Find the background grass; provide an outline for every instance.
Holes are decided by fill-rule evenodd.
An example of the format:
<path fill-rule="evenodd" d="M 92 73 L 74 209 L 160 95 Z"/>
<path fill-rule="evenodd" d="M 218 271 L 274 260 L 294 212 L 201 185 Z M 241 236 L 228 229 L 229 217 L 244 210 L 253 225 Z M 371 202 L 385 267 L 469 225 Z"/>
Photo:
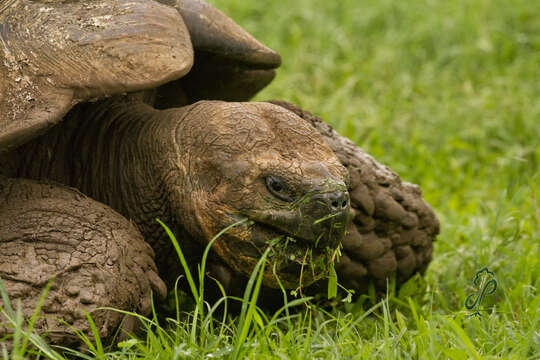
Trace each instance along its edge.
<path fill-rule="evenodd" d="M 271 322 L 272 314 L 254 313 L 252 327 L 242 345 L 237 343 L 239 329 L 233 319 L 207 318 L 214 326 L 198 326 L 192 317 L 171 323 L 175 330 L 164 335 L 156 330 L 142 340 L 132 339 L 99 356 L 103 358 L 214 358 L 233 357 L 297 359 L 326 358 L 359 358 L 469 359 L 473 358 L 540 359 L 540 214 L 540 67 L 540 2 L 527 0 L 417 0 L 401 1 L 379 0 L 314 0 L 276 1 L 214 0 L 210 1 L 262 41 L 282 54 L 283 64 L 275 81 L 256 98 L 261 100 L 280 99 L 291 101 L 318 115 L 379 160 L 399 173 L 404 180 L 421 184 L 425 199 L 432 205 L 442 223 L 442 232 L 435 246 L 434 259 L 423 280 L 416 279 L 400 294 L 392 294 L 367 310 L 358 304 L 336 307 L 329 313 L 313 307 Z M 475 291 L 471 279 L 483 265 L 494 271 L 498 284 L 496 293 L 485 298 L 483 317 L 471 319 L 463 304 L 467 296 Z"/>

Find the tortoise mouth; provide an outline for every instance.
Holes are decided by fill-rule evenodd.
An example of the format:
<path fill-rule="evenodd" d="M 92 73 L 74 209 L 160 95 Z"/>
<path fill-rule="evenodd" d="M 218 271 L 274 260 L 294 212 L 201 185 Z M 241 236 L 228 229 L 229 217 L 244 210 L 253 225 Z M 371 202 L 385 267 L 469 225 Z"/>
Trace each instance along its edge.
<path fill-rule="evenodd" d="M 331 238 L 327 233 L 322 233 L 315 241 L 287 232 L 265 223 L 253 221 L 249 228 L 251 243 L 257 250 L 257 260 L 267 248 L 271 247 L 266 270 L 265 282 L 267 286 L 278 288 L 280 284 L 287 288 L 305 287 L 328 275 L 330 265 L 340 244 L 340 237 Z"/>
<path fill-rule="evenodd" d="M 307 235 L 297 230 L 299 221 L 312 221 L 305 217 L 298 217 L 298 224 L 294 220 L 294 216 L 289 217 L 289 226 L 284 226 L 283 223 L 274 224 L 267 218 L 261 218 L 256 215 L 252 216 L 245 214 L 228 214 L 229 222 L 231 224 L 248 219 L 249 221 L 228 231 L 219 238 L 214 245 L 221 257 L 232 269 L 245 276 L 250 277 L 257 263 L 265 251 L 270 247 L 262 280 L 267 287 L 278 288 L 282 287 L 290 289 L 306 287 L 328 275 L 331 265 L 335 258 L 345 232 L 343 227 L 334 231 L 333 222 L 329 218 L 327 226 L 309 228 Z M 314 236 L 313 230 L 317 229 L 318 236 Z"/>

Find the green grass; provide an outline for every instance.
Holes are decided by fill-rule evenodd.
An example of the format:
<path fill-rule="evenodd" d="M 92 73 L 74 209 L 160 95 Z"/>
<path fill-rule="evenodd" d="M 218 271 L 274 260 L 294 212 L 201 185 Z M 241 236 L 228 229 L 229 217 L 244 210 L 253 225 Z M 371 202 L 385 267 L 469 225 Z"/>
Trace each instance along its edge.
<path fill-rule="evenodd" d="M 216 316 L 209 304 L 200 313 L 190 312 L 159 326 L 150 318 L 147 338 L 129 340 L 106 351 L 99 358 L 208 358 L 307 359 L 318 358 L 391 359 L 395 358 L 434 359 L 540 359 L 540 143 L 540 2 L 527 0 L 464 0 L 446 1 L 424 0 L 397 1 L 381 0 L 297 0 L 293 2 L 229 0 L 213 0 L 214 4 L 284 57 L 276 80 L 256 98 L 260 100 L 281 99 L 294 102 L 323 118 L 379 160 L 399 173 L 404 180 L 421 184 L 425 199 L 432 205 L 442 223 L 441 234 L 435 246 L 434 259 L 423 279 L 414 279 L 398 294 L 391 294 L 379 303 L 365 295 L 358 303 L 338 306 L 329 311 L 299 304 L 299 312 L 264 313 L 252 306 L 251 297 L 244 298 L 246 308 L 242 323 L 231 317 Z M 475 272 L 485 266 L 495 273 L 499 289 L 483 301 L 484 312 L 481 318 L 469 317 L 463 301 L 474 291 L 472 284 Z"/>

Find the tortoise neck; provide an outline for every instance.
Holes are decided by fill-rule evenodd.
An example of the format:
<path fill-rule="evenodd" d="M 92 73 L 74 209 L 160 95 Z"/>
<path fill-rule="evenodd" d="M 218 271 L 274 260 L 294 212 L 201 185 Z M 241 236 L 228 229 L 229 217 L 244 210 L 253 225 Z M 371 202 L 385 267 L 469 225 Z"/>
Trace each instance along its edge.
<path fill-rule="evenodd" d="M 86 103 L 77 106 L 65 117 L 64 121 L 40 138 L 20 148 L 9 157 L 16 160 L 16 172 L 8 175 L 38 179 L 50 179 L 77 188 L 87 195 L 108 205 L 137 224 L 146 240 L 154 247 L 157 253 L 162 253 L 163 241 L 160 234 L 165 234 L 155 219 L 158 218 L 170 226 L 177 227 L 177 220 L 172 218 L 170 204 L 171 178 L 175 177 L 174 160 L 180 154 L 175 154 L 174 135 L 175 123 L 171 117 L 143 103 L 127 99 L 110 99 L 96 103 Z M 175 179 L 175 185 L 181 187 L 183 179 Z"/>

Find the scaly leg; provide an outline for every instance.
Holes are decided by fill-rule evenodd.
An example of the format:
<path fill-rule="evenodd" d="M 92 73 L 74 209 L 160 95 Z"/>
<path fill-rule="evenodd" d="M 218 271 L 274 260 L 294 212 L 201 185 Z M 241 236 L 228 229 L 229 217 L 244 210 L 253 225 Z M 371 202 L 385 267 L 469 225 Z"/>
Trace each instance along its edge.
<path fill-rule="evenodd" d="M 151 290 L 163 297 L 166 292 L 165 285 L 158 276 L 153 252 L 133 224 L 108 207 L 89 198 L 74 189 L 55 184 L 19 179 L 0 177 L 0 275 L 13 304 L 20 300 L 23 313 L 27 317 L 31 316 L 49 280 L 54 279 L 43 305 L 41 315 L 35 327 L 38 332 L 46 336 L 51 343 L 67 344 L 79 342 L 76 336 L 64 322 L 85 333 L 92 339 L 90 326 L 82 310 L 90 313 L 102 338 L 111 338 L 124 320 L 124 314 L 115 311 L 95 310 L 100 307 L 111 307 L 147 315 L 151 312 Z M 9 327 L 1 326 L 6 320 L 0 315 L 0 339 L 10 333 Z M 133 326 L 133 321 L 126 321 L 123 328 Z"/>

